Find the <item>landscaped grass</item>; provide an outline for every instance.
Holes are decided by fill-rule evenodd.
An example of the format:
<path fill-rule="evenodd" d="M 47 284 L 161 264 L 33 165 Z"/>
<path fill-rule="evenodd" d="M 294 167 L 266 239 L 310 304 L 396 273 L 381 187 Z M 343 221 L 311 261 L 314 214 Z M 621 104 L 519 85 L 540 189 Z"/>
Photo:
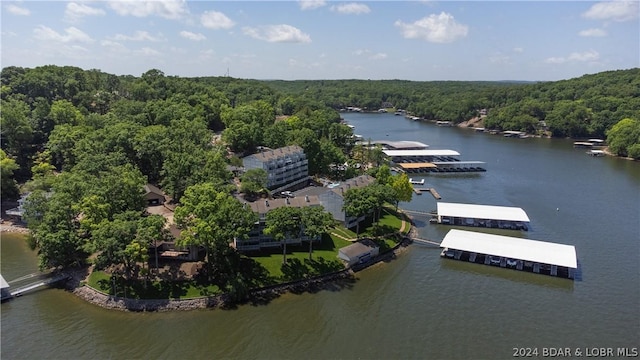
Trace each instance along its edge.
<path fill-rule="evenodd" d="M 300 246 L 287 245 L 287 265 L 283 267 L 283 255 L 281 249 L 275 249 L 271 251 L 263 251 L 258 255 L 248 257 L 267 270 L 273 282 L 295 280 L 343 269 L 342 263 L 337 258 L 338 250 L 342 247 L 350 245 L 352 243 L 331 235 L 324 234 L 321 244 L 314 244 L 312 256 L 312 260 L 309 260 L 308 244 L 304 244 Z"/>
<path fill-rule="evenodd" d="M 198 284 L 194 281 L 173 281 L 169 280 L 155 281 L 148 281 L 145 287 L 144 280 L 128 280 L 118 277 L 115 282 L 116 292 L 116 296 L 138 299 L 185 299 L 211 295 L 220 294 L 221 290 L 215 285 L 210 285 L 206 286 Z M 113 289 L 114 283 L 111 275 L 103 271 L 93 271 L 89 277 L 87 285 L 108 294 L 113 295 Z"/>
<path fill-rule="evenodd" d="M 339 225 L 335 227 L 329 232 L 334 233 L 335 233 L 345 238 L 350 239 L 354 239 L 356 238 L 356 234 L 355 232 L 348 229 L 341 225 Z"/>

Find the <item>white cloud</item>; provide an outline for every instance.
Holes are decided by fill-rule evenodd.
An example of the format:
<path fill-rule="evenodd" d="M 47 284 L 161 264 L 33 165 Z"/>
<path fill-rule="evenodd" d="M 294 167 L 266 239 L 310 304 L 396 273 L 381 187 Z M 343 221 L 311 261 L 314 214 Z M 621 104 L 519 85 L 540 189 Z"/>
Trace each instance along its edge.
<path fill-rule="evenodd" d="M 513 52 L 518 53 L 522 53 L 524 52 L 524 48 L 520 47 L 515 47 L 514 49 L 513 47 Z"/>
<path fill-rule="evenodd" d="M 371 51 L 367 49 L 357 49 L 352 53 L 355 55 L 360 56 L 362 55 L 371 53 Z"/>
<path fill-rule="evenodd" d="M 85 16 L 98 16 L 105 15 L 105 11 L 102 9 L 91 7 L 87 5 L 83 4 L 79 4 L 74 2 L 71 2 L 66 5 L 65 14 L 65 18 L 74 21 L 79 19 Z"/>
<path fill-rule="evenodd" d="M 169 19 L 178 19 L 188 14 L 189 12 L 185 0 L 112 0 L 108 2 L 110 8 L 114 10 L 118 14 L 124 16 L 145 17 L 155 15 Z"/>
<path fill-rule="evenodd" d="M 494 54 L 489 57 L 489 61 L 492 63 L 497 64 L 501 64 L 503 65 L 511 63 L 511 59 L 509 56 L 499 52 L 495 54 Z"/>
<path fill-rule="evenodd" d="M 406 38 L 411 39 L 422 39 L 430 42 L 439 43 L 449 43 L 466 36 L 468 32 L 468 26 L 457 23 L 452 15 L 443 12 L 438 15 L 432 14 L 412 23 L 405 23 L 399 20 L 395 22 L 395 26 L 400 27 L 402 31 L 402 35 Z"/>
<path fill-rule="evenodd" d="M 197 41 L 205 40 L 206 38 L 203 34 L 199 33 L 195 33 L 187 31 L 181 31 L 180 34 L 180 36 L 190 40 Z"/>
<path fill-rule="evenodd" d="M 359 3 L 350 3 L 346 4 L 334 5 L 329 8 L 333 11 L 343 14 L 358 14 L 369 13 L 371 10 L 367 5 Z"/>
<path fill-rule="evenodd" d="M 566 62 L 566 59 L 562 57 L 552 57 L 545 59 L 544 63 L 555 64 L 560 64 Z"/>
<path fill-rule="evenodd" d="M 638 18 L 639 8 L 639 1 L 611 1 L 596 3 L 588 10 L 581 15 L 587 19 L 602 20 L 612 20 L 621 22 L 631 20 Z"/>
<path fill-rule="evenodd" d="M 595 61 L 599 59 L 599 53 L 594 50 L 590 50 L 585 52 L 579 53 L 575 52 L 570 54 L 568 58 L 571 61 L 585 62 L 588 61 Z"/>
<path fill-rule="evenodd" d="M 100 42 L 101 46 L 107 49 L 108 53 L 118 52 L 119 53 L 126 52 L 128 49 L 123 45 L 121 43 L 110 40 L 104 40 Z"/>
<path fill-rule="evenodd" d="M 370 55 L 370 59 L 375 60 L 382 60 L 387 58 L 388 56 L 388 54 L 384 53 L 378 53 L 371 56 Z"/>
<path fill-rule="evenodd" d="M 580 36 L 589 37 L 603 37 L 607 35 L 606 31 L 603 30 L 598 28 L 591 28 L 593 29 L 588 29 L 580 31 L 579 34 Z"/>
<path fill-rule="evenodd" d="M 136 54 L 145 56 L 149 56 L 153 57 L 154 56 L 158 56 L 162 54 L 158 51 L 149 47 L 144 47 L 134 52 L 136 53 Z"/>
<path fill-rule="evenodd" d="M 551 57 L 546 59 L 544 63 L 556 64 L 560 64 L 570 62 L 593 62 L 598 60 L 600 56 L 598 52 L 594 50 L 591 50 L 580 53 L 578 52 L 572 52 L 569 56 L 565 57 Z"/>
<path fill-rule="evenodd" d="M 307 43 L 311 43 L 311 39 L 309 35 L 292 26 L 284 24 L 273 25 L 256 28 L 245 27 L 243 30 L 244 34 L 257 39 L 269 42 Z"/>
<path fill-rule="evenodd" d="M 25 16 L 31 15 L 30 14 L 30 10 L 26 8 L 18 6 L 14 4 L 7 4 L 9 5 L 5 5 L 5 9 L 10 13 L 14 15 Z"/>
<path fill-rule="evenodd" d="M 153 36 L 146 31 L 137 31 L 132 35 L 117 34 L 113 38 L 113 40 L 122 41 L 146 41 L 157 42 L 166 40 L 161 36 L 157 37 Z"/>
<path fill-rule="evenodd" d="M 74 27 L 70 27 L 65 30 L 65 34 L 61 34 L 50 28 L 43 25 L 41 25 L 36 28 L 33 31 L 36 39 L 45 41 L 62 42 L 60 43 L 79 42 L 90 43 L 94 41 L 89 35 L 78 29 Z"/>
<path fill-rule="evenodd" d="M 220 12 L 212 11 L 205 11 L 201 16 L 200 20 L 202 25 L 207 28 L 214 29 L 227 29 L 231 28 L 236 25 L 234 21 L 233 21 L 224 14 Z"/>
<path fill-rule="evenodd" d="M 301 10 L 313 10 L 322 7 L 326 5 L 326 1 L 324 0 L 300 0 L 298 2 Z"/>

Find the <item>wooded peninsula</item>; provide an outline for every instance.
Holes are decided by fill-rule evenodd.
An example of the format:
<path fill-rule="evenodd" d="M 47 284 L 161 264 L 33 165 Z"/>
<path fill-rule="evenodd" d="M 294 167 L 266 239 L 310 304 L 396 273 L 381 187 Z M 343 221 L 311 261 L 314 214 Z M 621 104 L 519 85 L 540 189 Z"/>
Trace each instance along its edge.
<path fill-rule="evenodd" d="M 605 139 L 611 153 L 640 160 L 640 69 L 609 71 L 556 82 L 418 82 L 399 80 L 334 80 L 264 81 L 223 77 L 175 77 L 153 68 L 138 77 L 113 75 L 94 69 L 50 65 L 35 68 L 7 67 L 1 70 L 1 190 L 3 203 L 28 195 L 22 218 L 29 230 L 28 241 L 38 252 L 41 269 L 95 265 L 94 287 L 117 294 L 113 276 L 117 274 L 131 296 L 154 298 L 228 293 L 241 300 L 249 289 L 336 271 L 345 267 L 336 258 L 337 249 L 351 243 L 344 239 L 364 237 L 375 239 L 381 250 L 390 249 L 400 240 L 404 227 L 394 205 L 411 199 L 412 191 L 406 174 L 392 174 L 380 148 L 357 142 L 351 128 L 341 122 L 340 110 L 353 106 L 366 111 L 400 110 L 422 119 L 448 121 L 459 124 L 481 116 L 484 128 L 499 131 L 512 130 L 557 137 Z M 310 180 L 351 181 L 356 185 L 345 192 L 341 210 L 352 218 L 365 220 L 336 222 L 321 206 L 282 206 L 262 211 L 247 205 L 263 201 L 290 205 L 291 200 L 269 185 L 268 172 L 258 169 L 241 171 L 247 157 L 276 150 L 289 151 L 286 160 L 297 156 Z M 186 283 L 176 296 L 157 275 L 162 244 L 174 242 L 176 247 L 163 251 L 169 256 L 181 256 L 187 249 L 195 248 L 193 276 L 175 276 L 168 280 Z M 260 222 L 260 231 L 277 244 L 283 263 L 258 262 L 251 251 L 240 251 L 233 240 L 253 237 Z M 302 239 L 306 249 L 303 255 L 286 250 L 290 238 Z M 149 211 L 152 196 L 161 196 L 162 214 Z M 315 199 L 313 195 L 304 198 L 309 204 Z M 381 236 L 393 229 L 394 237 Z"/>

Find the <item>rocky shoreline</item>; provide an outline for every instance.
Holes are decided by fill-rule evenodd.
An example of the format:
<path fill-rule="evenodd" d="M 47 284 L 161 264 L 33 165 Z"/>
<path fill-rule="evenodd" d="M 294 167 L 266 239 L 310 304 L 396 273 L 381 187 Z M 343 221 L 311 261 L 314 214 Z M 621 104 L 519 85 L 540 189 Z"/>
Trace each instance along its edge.
<path fill-rule="evenodd" d="M 29 229 L 24 226 L 4 219 L 0 223 L 0 233 L 14 233 L 25 234 L 29 233 Z"/>
<path fill-rule="evenodd" d="M 70 279 L 66 285 L 75 295 L 88 302 L 106 309 L 134 312 L 157 312 L 223 308 L 230 308 L 244 303 L 261 304 L 267 303 L 285 293 L 289 292 L 293 293 L 316 292 L 321 290 L 349 284 L 355 280 L 353 271 L 348 269 L 314 278 L 276 285 L 250 291 L 248 298 L 241 302 L 234 302 L 227 294 L 189 299 L 131 299 L 112 296 L 101 292 L 85 284 L 80 280 L 88 271 L 84 269 L 68 273 Z"/>
<path fill-rule="evenodd" d="M 250 290 L 247 298 L 240 302 L 233 301 L 228 294 L 188 299 L 134 299 L 112 296 L 86 285 L 88 277 L 92 270 L 88 267 L 65 270 L 62 274 L 66 275 L 68 279 L 64 284 L 65 288 L 80 298 L 94 305 L 107 309 L 134 312 L 152 312 L 181 311 L 203 309 L 229 308 L 246 303 L 255 304 L 265 304 L 287 292 L 298 294 L 306 292 L 314 293 L 323 290 L 329 289 L 333 290 L 351 287 L 356 280 L 355 273 L 382 261 L 389 261 L 405 251 L 411 242 L 410 238 L 418 235 L 411 219 L 407 215 L 406 219 L 412 224 L 409 234 L 392 249 L 380 254 L 377 258 L 370 262 L 331 273 L 311 278 Z M 24 233 L 29 231 L 23 227 L 14 227 L 25 231 L 9 231 Z M 4 222 L 1 229 L 14 229 Z"/>
<path fill-rule="evenodd" d="M 90 269 L 86 268 L 66 272 L 69 278 L 66 284 L 67 288 L 83 300 L 106 309 L 135 312 L 161 312 L 168 311 L 225 308 L 229 308 L 246 303 L 255 304 L 265 304 L 285 293 L 291 293 L 298 294 L 306 292 L 313 293 L 328 289 L 332 290 L 351 287 L 356 280 L 355 273 L 382 261 L 387 261 L 394 258 L 401 253 L 405 251 L 410 243 L 410 239 L 406 238 L 388 252 L 381 254 L 372 262 L 362 265 L 315 277 L 282 284 L 278 284 L 250 291 L 248 296 L 244 301 L 238 302 L 233 301 L 227 294 L 206 297 L 187 299 L 131 299 L 112 296 L 85 285 Z"/>

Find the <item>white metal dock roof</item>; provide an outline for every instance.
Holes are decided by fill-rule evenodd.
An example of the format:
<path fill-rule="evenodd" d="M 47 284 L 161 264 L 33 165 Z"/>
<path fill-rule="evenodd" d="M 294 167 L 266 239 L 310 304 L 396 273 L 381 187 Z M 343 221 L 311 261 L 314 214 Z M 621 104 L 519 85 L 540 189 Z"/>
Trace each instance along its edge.
<path fill-rule="evenodd" d="M 526 213 L 523 209 L 516 207 L 510 207 L 489 205 L 467 204 L 459 203 L 437 202 L 437 212 L 438 216 L 446 216 L 470 218 L 512 221 L 523 222 L 529 222 L 530 220 Z"/>
<path fill-rule="evenodd" d="M 9 284 L 6 281 L 2 276 L 1 274 L 0 277 L 0 288 L 4 289 L 5 288 L 9 288 Z"/>
<path fill-rule="evenodd" d="M 575 246 L 542 241 L 526 239 L 476 232 L 452 229 L 445 236 L 440 246 L 446 248 L 491 255 L 509 258 L 567 267 L 577 269 L 577 259 Z"/>
<path fill-rule="evenodd" d="M 425 149 L 421 150 L 382 150 L 386 155 L 391 157 L 402 156 L 458 156 L 461 154 L 456 151 L 452 150 L 438 150 Z"/>
<path fill-rule="evenodd" d="M 431 163 L 438 165 L 457 165 L 455 164 L 462 165 L 477 165 L 486 164 L 485 162 L 481 161 L 434 161 Z"/>
<path fill-rule="evenodd" d="M 420 149 L 428 149 L 429 145 L 416 141 L 411 141 L 405 140 L 399 141 L 379 140 L 370 142 L 373 144 L 379 144 L 384 146 L 391 147 L 395 150 Z"/>

